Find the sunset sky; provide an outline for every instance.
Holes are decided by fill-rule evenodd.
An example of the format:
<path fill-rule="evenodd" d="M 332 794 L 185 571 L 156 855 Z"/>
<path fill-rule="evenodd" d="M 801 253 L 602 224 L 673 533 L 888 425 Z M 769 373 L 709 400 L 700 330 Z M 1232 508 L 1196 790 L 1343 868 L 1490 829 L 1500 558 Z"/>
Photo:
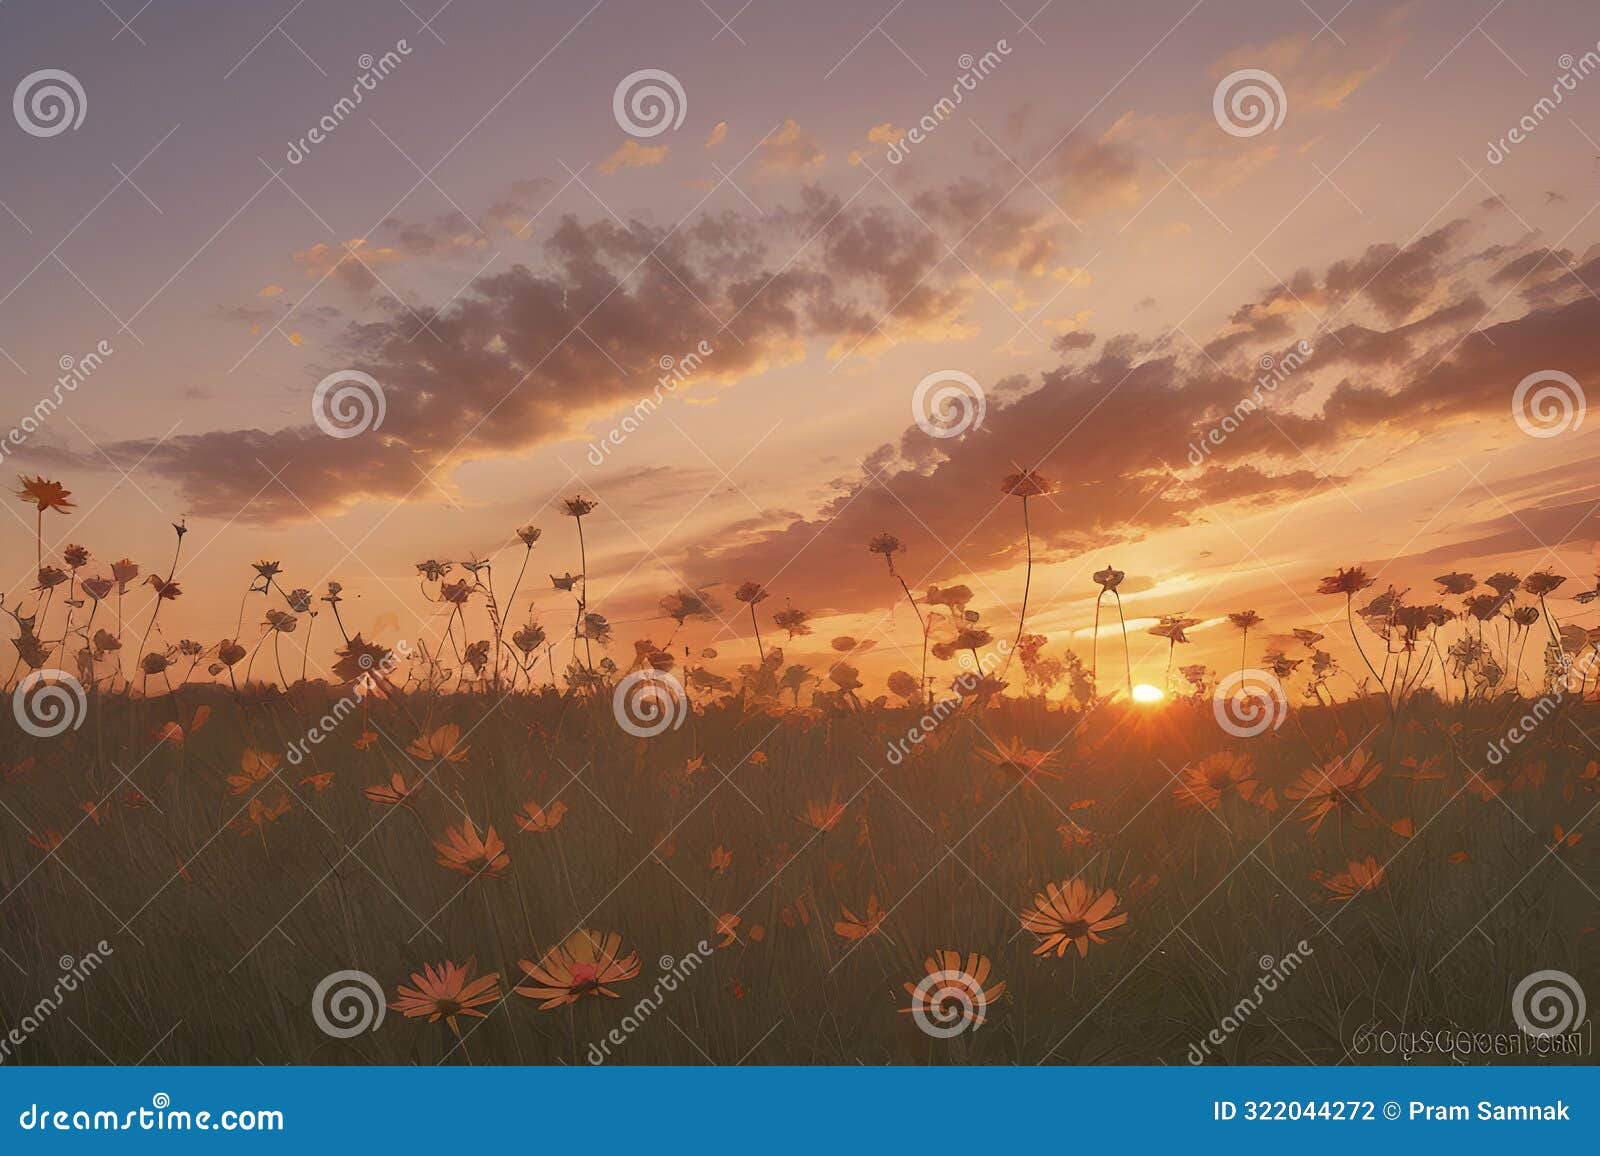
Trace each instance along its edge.
<path fill-rule="evenodd" d="M 1202 619 L 1180 659 L 1227 669 L 1239 656 L 1227 612 L 1254 608 L 1267 622 L 1253 640 L 1343 621 L 1344 600 L 1315 594 L 1320 577 L 1355 563 L 1426 602 L 1440 573 L 1548 569 L 1569 577 L 1552 606 L 1563 621 L 1596 624 L 1569 596 L 1594 586 L 1600 418 L 1535 438 L 1512 415 L 1518 382 L 1547 371 L 1600 390 L 1600 57 L 1600 16 L 1591 2 L 1138 0 L 1134 3 L 712 0 L 436 1 L 67 4 L 13 0 L 0 7 L 0 71 L 8 91 L 40 68 L 72 73 L 87 98 L 82 126 L 50 137 L 0 125 L 0 438 L 51 393 L 62 363 L 107 342 L 114 351 L 21 445 L 5 444 L 5 472 L 60 479 L 78 508 L 45 518 L 46 551 L 82 542 L 98 568 L 123 554 L 164 573 L 178 516 L 190 526 L 167 639 L 231 637 L 256 558 L 280 560 L 288 587 L 343 583 L 347 624 L 386 639 L 439 639 L 445 616 L 420 598 L 415 562 L 493 555 L 502 591 L 520 563 L 519 525 L 544 529 L 511 619 L 567 630 L 573 604 L 546 576 L 579 569 L 576 529 L 558 499 L 579 492 L 601 503 L 586 521 L 591 607 L 617 623 L 612 653 L 626 666 L 634 639 L 672 634 L 656 603 L 681 585 L 709 588 L 724 617 L 677 636 L 747 662 L 754 646 L 731 591 L 745 579 L 766 583 L 762 637 L 786 598 L 814 615 L 814 634 L 785 648 L 791 661 L 819 661 L 836 634 L 871 640 L 870 677 L 916 665 L 918 626 L 868 539 L 887 530 L 907 544 L 896 564 L 913 589 L 964 582 L 997 637 L 1015 631 L 1024 580 L 1021 501 L 1000 493 L 1002 476 L 1035 467 L 1061 489 L 1029 503 L 1035 554 L 1028 624 L 1087 657 L 1098 568 L 1123 569 L 1136 680 L 1161 682 L 1167 645 L 1142 630 L 1164 612 Z M 386 400 L 381 427 L 335 439 L 311 421 L 317 381 L 347 368 L 373 376 Z M 954 369 L 982 386 L 985 417 L 962 437 L 933 438 L 912 420 L 913 391 L 927 375 Z M 1212 103 L 1220 81 L 1241 68 L 1271 73 L 1285 93 L 1282 123 L 1250 136 L 1225 132 Z M 683 90 L 682 123 L 646 137 L 624 131 L 612 103 L 622 79 L 644 68 L 671 73 Z M 9 607 L 33 601 L 33 511 L 11 498 L 0 526 Z M 595 466 L 589 450 L 655 389 L 661 363 L 709 348 L 697 370 Z M 1301 341 L 1311 352 L 1197 467 L 1190 450 Z M 319 144 L 298 145 L 386 52 L 397 62 Z M 1102 641 L 1102 669 L 1121 677 L 1120 647 Z M 252 640 L 266 603 L 254 598 L 243 631 Z M 959 88 L 962 103 L 941 120 L 934 106 Z M 987 76 L 958 83 L 989 52 Z"/>

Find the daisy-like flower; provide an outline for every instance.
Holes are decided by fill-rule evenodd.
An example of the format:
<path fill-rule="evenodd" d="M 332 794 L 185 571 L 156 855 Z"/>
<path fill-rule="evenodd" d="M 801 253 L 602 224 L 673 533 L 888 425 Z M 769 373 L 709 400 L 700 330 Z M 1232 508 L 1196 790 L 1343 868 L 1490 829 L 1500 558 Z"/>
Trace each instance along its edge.
<path fill-rule="evenodd" d="M 1333 893 L 1333 902 L 1350 900 L 1364 891 L 1374 890 L 1381 885 L 1384 877 L 1384 868 L 1378 864 L 1375 858 L 1369 855 L 1362 861 L 1349 863 L 1347 871 L 1323 880 L 1323 885 Z"/>
<path fill-rule="evenodd" d="M 1128 913 L 1111 914 L 1117 905 L 1117 896 L 1111 888 L 1097 893 L 1093 885 L 1081 879 L 1074 878 L 1058 883 L 1048 883 L 1045 893 L 1036 894 L 1032 906 L 1022 914 L 1022 927 L 1040 937 L 1040 944 L 1034 950 L 1035 955 L 1047 955 L 1053 951 L 1059 956 L 1064 956 L 1069 946 L 1075 946 L 1081 958 L 1087 955 L 1089 943 L 1104 944 L 1101 934 L 1127 923 Z"/>
<path fill-rule="evenodd" d="M 568 516 L 580 518 L 589 514 L 596 508 L 597 502 L 579 495 L 563 500 L 563 512 Z"/>
<path fill-rule="evenodd" d="M 125 557 L 111 564 L 112 576 L 118 586 L 118 594 L 125 594 L 130 583 L 137 578 L 140 572 L 140 567 L 130 559 Z"/>
<path fill-rule="evenodd" d="M 541 536 L 542 530 L 531 525 L 519 528 L 515 533 L 527 548 L 531 549 Z"/>
<path fill-rule="evenodd" d="M 376 672 L 381 675 L 390 661 L 392 653 L 389 649 L 377 643 L 366 641 L 358 631 L 347 642 L 344 648 L 336 651 L 338 658 L 331 672 L 343 682 L 352 682 L 364 676 Z"/>
<path fill-rule="evenodd" d="M 1349 597 L 1372 584 L 1375 580 L 1367 576 L 1365 570 L 1359 566 L 1346 569 L 1341 567 L 1335 575 L 1324 577 L 1319 584 L 1318 593 L 1325 594 L 1343 594 Z"/>
<path fill-rule="evenodd" d="M 532 801 L 523 804 L 522 813 L 515 814 L 515 820 L 522 831 L 532 833 L 545 833 L 558 826 L 569 809 L 562 800 L 556 800 L 546 808 Z"/>
<path fill-rule="evenodd" d="M 799 820 L 819 832 L 830 832 L 838 823 L 845 812 L 845 805 L 831 800 L 826 803 L 807 801 L 805 814 L 799 816 Z"/>
<path fill-rule="evenodd" d="M 841 936 L 852 941 L 864 939 L 878 931 L 887 914 L 882 908 L 875 894 L 870 894 L 863 916 L 858 917 L 847 907 L 841 906 L 841 918 L 834 923 L 834 930 Z"/>
<path fill-rule="evenodd" d="M 1006 476 L 1002 481 L 1001 488 L 1005 494 L 1025 498 L 1045 495 L 1054 492 L 1057 488 L 1057 483 L 1030 469 Z"/>
<path fill-rule="evenodd" d="M 467 756 L 470 746 L 458 746 L 462 730 L 458 724 L 448 723 L 412 740 L 407 749 L 408 753 L 419 759 L 442 760 L 453 763 L 462 762 Z"/>
<path fill-rule="evenodd" d="M 438 965 L 426 964 L 422 972 L 414 972 L 411 976 L 412 986 L 396 985 L 397 999 L 387 1006 L 409 1018 L 426 1017 L 430 1024 L 442 1018 L 459 1038 L 458 1015 L 485 1018 L 487 1013 L 476 1009 L 498 1002 L 499 973 L 490 973 L 475 979 L 469 978 L 475 966 L 475 958 L 470 958 L 463 966 L 447 961 Z"/>
<path fill-rule="evenodd" d="M 1371 760 L 1365 748 L 1360 748 L 1346 758 L 1327 765 L 1323 770 L 1307 770 L 1285 793 L 1286 797 L 1302 804 L 1304 811 L 1301 818 L 1309 824 L 1308 836 L 1314 837 L 1322 824 L 1331 815 L 1353 815 L 1372 809 L 1365 794 L 1381 773 L 1381 765 Z"/>
<path fill-rule="evenodd" d="M 1248 756 L 1228 751 L 1219 751 L 1207 756 L 1198 763 L 1183 770 L 1180 784 L 1173 789 L 1173 797 L 1180 806 L 1216 811 L 1220 806 L 1224 797 L 1231 793 L 1246 801 L 1252 800 L 1260 784 L 1255 776 L 1253 764 Z"/>
<path fill-rule="evenodd" d="M 241 794 L 250 790 L 264 780 L 271 777 L 281 762 L 280 757 L 272 753 L 253 749 L 246 749 L 241 756 L 239 773 L 227 776 L 227 783 L 232 794 Z"/>
<path fill-rule="evenodd" d="M 1551 593 L 1566 581 L 1566 577 L 1547 571 L 1539 571 L 1529 575 L 1523 580 L 1522 587 L 1526 592 L 1538 598 L 1542 598 Z"/>
<path fill-rule="evenodd" d="M 363 788 L 363 794 L 369 801 L 382 805 L 407 805 L 411 795 L 419 789 L 421 782 L 414 785 L 407 784 L 402 773 L 394 772 L 389 782 Z"/>
<path fill-rule="evenodd" d="M 977 953 L 968 953 L 964 963 L 960 953 L 953 950 L 938 950 L 923 962 L 927 976 L 937 977 L 937 981 L 924 990 L 925 980 L 921 983 L 906 982 L 903 986 L 911 998 L 911 1007 L 898 1009 L 903 1014 L 917 1013 L 948 1030 L 959 1025 L 962 1031 L 968 1025 L 977 1028 L 987 1022 L 988 1008 L 1002 996 L 1006 988 L 1006 982 L 987 983 L 992 966 L 989 959 Z"/>
<path fill-rule="evenodd" d="M 519 964 L 530 982 L 514 987 L 516 994 L 541 1001 L 540 1010 L 551 1010 L 574 1003 L 586 996 L 619 998 L 610 985 L 638 976 L 640 969 L 637 953 L 622 954 L 622 936 L 581 928 L 560 945 L 546 952 L 537 963 L 520 959 Z"/>
<path fill-rule="evenodd" d="M 88 549 L 80 545 L 70 544 L 63 549 L 63 559 L 70 569 L 75 570 L 87 564 L 90 555 Z"/>
<path fill-rule="evenodd" d="M 903 545 L 897 537 L 885 532 L 877 535 L 870 540 L 868 544 L 869 551 L 883 556 L 891 574 L 895 574 L 894 559 L 894 554 L 903 550 Z"/>
<path fill-rule="evenodd" d="M 36 505 L 40 514 L 49 510 L 65 511 L 75 507 L 75 503 L 69 500 L 71 491 L 67 490 L 58 482 L 46 480 L 41 476 L 28 477 L 20 476 L 22 488 L 16 493 L 23 501 Z"/>
<path fill-rule="evenodd" d="M 453 568 L 453 563 L 447 561 L 427 560 L 416 564 L 417 572 L 429 582 L 437 582 L 450 573 Z"/>
<path fill-rule="evenodd" d="M 573 575 L 570 571 L 561 576 L 550 575 L 553 589 L 570 592 L 583 578 L 583 574 Z"/>
<path fill-rule="evenodd" d="M 435 859 L 441 866 L 475 878 L 479 876 L 498 877 L 509 865 L 509 858 L 503 844 L 491 825 L 481 837 L 469 817 L 460 828 L 446 827 L 443 841 L 435 841 L 434 845 L 439 854 Z"/>
<path fill-rule="evenodd" d="M 988 762 L 1001 770 L 1025 779 L 1031 776 L 1037 776 L 1060 780 L 1061 776 L 1052 769 L 1054 758 L 1052 753 L 1031 749 L 1019 738 L 1013 737 L 1001 745 L 991 748 L 979 748 L 977 753 Z"/>

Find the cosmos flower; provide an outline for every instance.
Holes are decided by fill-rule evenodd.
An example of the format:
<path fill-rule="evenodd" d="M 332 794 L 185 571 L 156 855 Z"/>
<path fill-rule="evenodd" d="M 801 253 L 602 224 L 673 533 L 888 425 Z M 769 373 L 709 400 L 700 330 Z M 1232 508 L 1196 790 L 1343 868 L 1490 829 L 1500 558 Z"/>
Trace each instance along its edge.
<path fill-rule="evenodd" d="M 841 906 L 841 918 L 834 923 L 834 931 L 844 938 L 852 941 L 864 939 L 878 931 L 887 914 L 882 908 L 875 894 L 870 894 L 863 916 L 858 917 L 847 907 Z"/>
<path fill-rule="evenodd" d="M 1105 942 L 1100 933 L 1112 930 L 1127 923 L 1128 913 L 1111 914 L 1117 904 L 1116 893 L 1110 889 L 1097 893 L 1095 887 L 1084 880 L 1073 878 L 1062 882 L 1048 884 L 1045 893 L 1036 894 L 1032 905 L 1021 917 L 1022 928 L 1040 937 L 1040 942 L 1034 951 L 1034 955 L 1047 955 L 1053 950 L 1059 957 L 1065 955 L 1069 946 L 1075 946 L 1081 958 L 1086 956 L 1090 942 L 1101 944 Z"/>
<path fill-rule="evenodd" d="M 1384 868 L 1379 866 L 1375 858 L 1369 855 L 1362 861 L 1349 862 L 1347 871 L 1323 880 L 1323 885 L 1334 893 L 1333 898 L 1335 902 L 1349 900 L 1364 891 L 1375 890 L 1383 882 Z"/>
<path fill-rule="evenodd" d="M 1030 469 L 1008 475 L 1002 480 L 1001 489 L 1005 494 L 1024 498 L 1044 495 L 1055 492 L 1058 487 L 1055 482 Z"/>
<path fill-rule="evenodd" d="M 533 833 L 542 833 L 550 831 L 559 825 L 568 810 L 567 804 L 557 799 L 546 808 L 532 801 L 523 804 L 522 812 L 514 817 L 521 831 Z"/>
<path fill-rule="evenodd" d="M 516 532 L 517 536 L 527 548 L 531 549 L 542 535 L 542 530 L 531 525 L 520 527 Z"/>
<path fill-rule="evenodd" d="M 414 785 L 407 784 L 402 773 L 394 771 L 388 784 L 380 784 L 363 788 L 363 794 L 369 801 L 386 806 L 408 805 L 409 798 L 422 786 L 420 781 Z"/>
<path fill-rule="evenodd" d="M 460 1036 L 457 1016 L 485 1018 L 487 1014 L 477 1008 L 499 1002 L 499 973 L 490 973 L 475 979 L 469 978 L 475 966 L 475 958 L 470 958 L 463 966 L 447 961 L 438 965 L 426 964 L 422 972 L 414 972 L 411 976 L 412 986 L 396 985 L 397 999 L 387 1006 L 408 1018 L 427 1017 L 429 1024 L 444 1019 L 456 1036 Z"/>
<path fill-rule="evenodd" d="M 63 512 L 77 505 L 69 500 L 71 492 L 65 489 L 59 482 L 49 481 L 40 476 L 29 477 L 21 476 L 22 489 L 16 492 L 22 500 L 35 505 L 41 515 L 47 510 L 57 510 Z"/>
<path fill-rule="evenodd" d="M 563 512 L 568 516 L 580 518 L 589 514 L 596 508 L 598 502 L 579 496 L 563 499 Z"/>
<path fill-rule="evenodd" d="M 968 953 L 964 963 L 960 952 L 940 949 L 923 962 L 928 975 L 939 979 L 924 991 L 923 984 L 906 982 L 903 986 L 911 998 L 911 1007 L 898 1009 L 903 1014 L 917 1013 L 948 1030 L 963 1030 L 968 1026 L 976 1028 L 986 1023 L 988 1007 L 1000 999 L 1006 988 L 1006 982 L 987 983 L 991 968 L 990 959 L 977 953 Z"/>
<path fill-rule="evenodd" d="M 463 761 L 470 750 L 470 746 L 458 746 L 461 734 L 460 725 L 453 723 L 448 723 L 412 740 L 407 749 L 408 753 L 419 759 L 440 760 L 455 763 Z"/>
<path fill-rule="evenodd" d="M 459 828 L 445 827 L 443 841 L 433 841 L 438 854 L 436 860 L 441 866 L 475 878 L 480 876 L 497 877 L 510 866 L 505 847 L 491 825 L 481 837 L 470 818 L 466 818 Z"/>
<path fill-rule="evenodd" d="M 1349 597 L 1372 584 L 1375 580 L 1369 577 L 1361 567 L 1352 567 L 1348 569 L 1340 568 L 1335 575 L 1324 577 L 1319 584 L 1318 593 L 1325 594 L 1343 594 Z"/>
<path fill-rule="evenodd" d="M 515 992 L 527 998 L 541 1000 L 540 1010 L 552 1010 L 575 1003 L 586 996 L 618 998 L 618 993 L 609 986 L 638 976 L 640 969 L 637 953 L 622 954 L 622 936 L 615 932 L 603 934 L 595 930 L 580 929 L 560 945 L 546 952 L 537 963 L 520 959 L 519 964 L 530 982 L 513 988 Z"/>
<path fill-rule="evenodd" d="M 1194 765 L 1184 768 L 1180 775 L 1181 783 L 1173 789 L 1173 797 L 1180 806 L 1216 811 L 1221 806 L 1223 798 L 1230 794 L 1246 801 L 1252 800 L 1259 785 L 1252 762 L 1248 756 L 1229 751 L 1219 751 L 1207 756 Z"/>
<path fill-rule="evenodd" d="M 1359 748 L 1347 757 L 1329 764 L 1320 771 L 1314 769 L 1304 772 L 1294 785 L 1285 790 L 1286 798 L 1300 802 L 1304 811 L 1300 818 L 1308 823 L 1308 836 L 1314 837 L 1324 821 L 1332 814 L 1352 815 L 1371 810 L 1365 793 L 1377 779 L 1382 767 L 1372 760 L 1365 748 Z"/>

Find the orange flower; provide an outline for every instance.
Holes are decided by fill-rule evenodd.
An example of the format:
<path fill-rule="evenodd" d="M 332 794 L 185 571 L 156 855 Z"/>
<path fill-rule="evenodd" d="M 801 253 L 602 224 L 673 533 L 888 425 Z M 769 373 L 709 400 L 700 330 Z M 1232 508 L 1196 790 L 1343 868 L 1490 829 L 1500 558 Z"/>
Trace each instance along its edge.
<path fill-rule="evenodd" d="M 421 786 L 420 782 L 414 786 L 407 784 L 402 774 L 395 771 L 389 784 L 381 784 L 364 788 L 363 795 L 370 801 L 383 805 L 400 805 L 407 804 L 410 796 Z"/>
<path fill-rule="evenodd" d="M 978 749 L 977 754 L 998 768 L 1025 779 L 1034 775 L 1058 780 L 1062 777 L 1052 770 L 1053 757 L 1051 753 L 1031 749 L 1018 738 L 1011 738 L 1003 745 L 996 746 L 992 749 Z"/>
<path fill-rule="evenodd" d="M 636 977 L 640 970 L 637 953 L 621 956 L 622 940 L 620 934 L 583 929 L 576 932 L 562 944 L 546 952 L 536 964 L 521 959 L 518 964 L 533 983 L 513 988 L 518 995 L 541 1000 L 540 1010 L 550 1010 L 576 1002 L 584 996 L 619 997 L 608 985 Z"/>
<path fill-rule="evenodd" d="M 711 853 L 710 860 L 710 867 L 720 875 L 731 867 L 732 855 L 723 845 L 719 844 Z"/>
<path fill-rule="evenodd" d="M 1330 814 L 1355 814 L 1372 809 L 1365 796 L 1366 790 L 1376 781 L 1382 767 L 1371 760 L 1364 747 L 1344 758 L 1326 766 L 1323 771 L 1307 770 L 1285 793 L 1288 798 L 1302 802 L 1306 813 L 1301 818 L 1310 824 L 1307 835 L 1314 837 L 1322 824 Z"/>
<path fill-rule="evenodd" d="M 66 490 L 59 482 L 47 481 L 41 476 L 30 477 L 21 476 L 22 489 L 16 492 L 21 499 L 37 506 L 40 514 L 51 509 L 65 511 L 75 507 L 75 503 L 69 501 L 71 491 Z"/>
<path fill-rule="evenodd" d="M 716 945 L 720 948 L 725 948 L 732 945 L 737 939 L 736 930 L 742 922 L 741 917 L 736 914 L 729 913 L 718 917 L 715 924 L 714 934 L 722 937 Z"/>
<path fill-rule="evenodd" d="M 476 960 L 470 957 L 464 966 L 447 961 L 437 965 L 425 964 L 422 972 L 411 974 L 412 987 L 397 985 L 397 998 L 388 1007 L 410 1018 L 427 1017 L 429 1024 L 444 1018 L 455 1035 L 461 1036 L 456 1017 L 463 1015 L 484 1019 L 487 1013 L 477 1010 L 481 1006 L 498 1002 L 499 972 L 468 980 Z"/>
<path fill-rule="evenodd" d="M 48 854 L 52 853 L 63 843 L 64 838 L 60 832 L 54 829 L 46 829 L 41 833 L 30 832 L 28 836 L 28 842 L 32 845 Z"/>
<path fill-rule="evenodd" d="M 877 896 L 873 894 L 869 896 L 864 918 L 859 918 L 847 907 L 841 907 L 842 919 L 834 923 L 835 932 L 847 939 L 854 940 L 864 939 L 877 931 L 886 917 L 886 913 L 881 909 Z"/>
<path fill-rule="evenodd" d="M 1181 773 L 1181 782 L 1172 793 L 1179 806 L 1217 811 L 1224 796 L 1230 792 L 1247 801 L 1251 799 L 1259 786 L 1252 763 L 1248 756 L 1228 751 L 1219 751 L 1207 756 L 1194 766 L 1185 768 Z"/>
<path fill-rule="evenodd" d="M 459 829 L 447 827 L 444 833 L 445 841 L 435 841 L 434 845 L 439 853 L 436 860 L 441 866 L 474 877 L 481 875 L 497 878 L 509 865 L 509 857 L 502 842 L 492 827 L 481 837 L 469 817 Z"/>
<path fill-rule="evenodd" d="M 280 763 L 279 756 L 266 752 L 247 748 L 241 755 L 240 774 L 228 775 L 227 780 L 231 794 L 241 794 L 251 789 L 259 783 L 273 775 Z"/>
<path fill-rule="evenodd" d="M 1374 857 L 1368 856 L 1364 861 L 1348 863 L 1348 871 L 1324 880 L 1323 885 L 1334 893 L 1334 902 L 1351 899 L 1363 891 L 1376 889 L 1382 882 L 1384 875 L 1384 868 L 1378 865 Z"/>
<path fill-rule="evenodd" d="M 1032 905 L 1021 917 L 1022 928 L 1040 936 L 1041 941 L 1034 954 L 1047 956 L 1053 949 L 1058 956 L 1063 956 L 1069 946 L 1076 946 L 1081 958 L 1087 955 L 1089 942 L 1104 943 L 1099 933 L 1121 926 L 1129 919 L 1127 913 L 1111 914 L 1117 903 L 1115 891 L 1107 889 L 1097 895 L 1094 886 L 1075 877 L 1060 883 L 1048 883 L 1046 892 L 1036 895 Z"/>
<path fill-rule="evenodd" d="M 964 965 L 959 951 L 939 950 L 924 961 L 925 973 L 935 981 L 924 980 L 917 985 L 907 981 L 903 986 L 911 997 L 911 1007 L 898 1009 L 903 1014 L 918 1013 L 949 1030 L 959 1020 L 962 1031 L 968 1022 L 975 1028 L 985 1023 L 988 1006 L 999 999 L 1007 987 L 1004 981 L 985 987 L 991 968 L 989 958 L 969 952 Z"/>
<path fill-rule="evenodd" d="M 463 761 L 471 748 L 467 746 L 458 746 L 462 730 L 457 724 L 449 723 L 415 739 L 408 745 L 407 752 L 417 758 L 456 763 Z"/>
<path fill-rule="evenodd" d="M 335 776 L 334 771 L 313 774 L 299 781 L 299 786 L 311 786 L 316 794 L 320 795 L 333 783 Z"/>
<path fill-rule="evenodd" d="M 516 821 L 522 831 L 537 833 L 547 832 L 558 826 L 569 809 L 563 801 L 556 800 L 547 807 L 542 807 L 531 800 L 523 805 L 523 813 L 515 816 Z"/>
<path fill-rule="evenodd" d="M 827 832 L 835 827 L 845 812 L 845 806 L 831 799 L 827 804 L 810 801 L 806 804 L 806 813 L 798 817 L 800 821 L 820 832 Z"/>

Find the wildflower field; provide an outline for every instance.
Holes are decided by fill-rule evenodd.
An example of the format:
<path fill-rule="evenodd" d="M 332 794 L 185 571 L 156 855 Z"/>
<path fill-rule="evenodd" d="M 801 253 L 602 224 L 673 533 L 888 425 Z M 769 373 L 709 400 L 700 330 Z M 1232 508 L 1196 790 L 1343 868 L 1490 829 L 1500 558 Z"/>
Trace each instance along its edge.
<path fill-rule="evenodd" d="M 1155 1063 L 1572 1062 L 1533 1050 L 1527 1025 L 1572 1023 L 1571 990 L 1526 993 L 1523 978 L 1551 970 L 1600 991 L 1595 810 L 1600 807 L 1600 712 L 1593 700 L 1594 635 L 1569 623 L 1594 595 L 1563 601 L 1558 575 L 1444 575 L 1426 598 L 1376 588 L 1367 568 L 1334 568 L 1319 588 L 1343 637 L 1300 626 L 1294 651 L 1252 643 L 1267 631 L 1253 611 L 1236 612 L 1240 667 L 1220 672 L 1175 660 L 1196 619 L 1165 615 L 1148 632 L 1167 644 L 1167 685 L 1133 687 L 1121 614 L 1123 573 L 1105 567 L 1087 656 L 1015 623 L 986 622 L 966 587 L 914 587 L 891 533 L 861 545 L 919 629 L 881 688 L 860 675 L 861 641 L 836 638 L 827 664 L 790 663 L 783 650 L 811 632 L 807 614 L 752 580 L 729 588 L 749 634 L 714 647 L 683 645 L 678 633 L 720 612 L 707 590 L 668 593 L 648 638 L 622 640 L 589 601 L 582 533 L 596 503 L 578 495 L 560 502 L 577 570 L 545 578 L 550 540 L 530 524 L 494 557 L 418 563 L 419 593 L 437 630 L 405 644 L 345 632 L 337 580 L 316 591 L 290 585 L 278 560 L 246 573 L 235 637 L 197 641 L 166 634 L 161 611 L 180 597 L 185 524 L 174 525 L 174 555 L 153 566 L 38 545 L 38 587 L 7 611 L 17 654 L 0 754 L 0 1002 L 8 1063 L 825 1063 Z M 34 476 L 20 488 L 40 524 L 73 506 L 63 485 Z M 1003 482 L 1022 514 L 1052 483 L 1028 471 Z"/>

